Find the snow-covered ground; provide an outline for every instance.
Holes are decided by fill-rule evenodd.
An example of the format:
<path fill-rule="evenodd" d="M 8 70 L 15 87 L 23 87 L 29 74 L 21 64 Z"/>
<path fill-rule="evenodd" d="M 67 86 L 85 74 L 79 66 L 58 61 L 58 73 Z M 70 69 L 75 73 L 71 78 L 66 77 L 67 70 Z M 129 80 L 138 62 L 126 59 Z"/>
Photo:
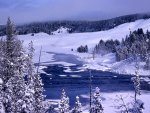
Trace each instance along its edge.
<path fill-rule="evenodd" d="M 134 75 L 135 73 L 136 68 L 135 67 L 136 63 L 132 61 L 132 59 L 123 60 L 119 62 L 116 62 L 115 54 L 114 53 L 110 53 L 102 56 L 100 55 L 95 55 L 95 57 L 93 60 L 93 55 L 91 54 L 84 53 L 83 55 L 82 53 L 82 57 L 80 57 L 82 60 L 86 62 L 86 65 L 85 63 L 84 67 L 97 70 L 108 71 L 117 73 L 122 74 L 127 74 L 131 75 L 130 74 Z M 144 69 L 145 63 L 146 62 L 140 62 L 139 65 L 140 69 L 139 67 L 139 74 L 142 75 L 150 75 L 150 70 L 146 70 Z M 77 55 L 80 56 L 81 56 L 81 55 Z"/>
<path fill-rule="evenodd" d="M 100 70 L 118 72 L 116 73 L 134 74 L 135 70 L 135 66 L 134 63 L 126 61 L 116 62 L 115 59 L 115 55 L 113 54 L 108 54 L 104 56 L 97 56 L 93 61 L 92 55 L 90 54 L 77 53 L 76 50 L 80 45 L 87 45 L 91 49 L 98 43 L 100 39 L 106 40 L 111 39 L 116 39 L 120 40 L 130 33 L 130 31 L 133 31 L 139 28 L 143 28 L 143 29 L 146 33 L 146 30 L 150 30 L 150 19 L 146 19 L 148 20 L 138 20 L 134 22 L 122 24 L 112 29 L 105 31 L 96 32 L 84 33 L 75 33 L 71 34 L 67 33 L 67 28 L 63 28 L 61 27 L 60 29 L 53 33 L 55 35 L 49 35 L 45 33 L 40 33 L 36 34 L 32 37 L 31 34 L 23 35 L 18 35 L 19 39 L 23 40 L 26 47 L 30 41 L 33 41 L 35 49 L 35 55 L 34 62 L 38 62 L 38 59 L 40 51 L 41 45 L 42 47 L 42 53 L 41 62 L 49 62 L 54 61 L 53 56 L 53 54 L 49 54 L 45 52 L 47 52 L 62 53 L 75 55 L 79 57 L 79 60 L 82 60 L 86 62 L 86 66 L 89 68 Z M 149 72 L 144 70 L 142 68 L 144 64 L 142 62 L 141 65 L 140 74 L 143 75 L 149 75 Z M 58 31 L 62 31 L 59 34 Z M 62 62 L 58 62 L 56 63 L 60 63 Z M 73 51 L 70 50 L 73 49 Z"/>
<path fill-rule="evenodd" d="M 68 28 L 60 27 L 59 29 L 51 33 L 54 35 L 63 34 L 67 34 L 69 29 Z"/>
<path fill-rule="evenodd" d="M 122 104 L 122 101 L 118 98 L 121 96 L 122 96 L 124 100 L 126 105 L 128 105 L 128 103 L 133 102 L 134 102 L 134 97 L 133 99 L 134 93 L 132 92 L 119 92 L 121 93 L 115 92 L 117 93 L 103 93 L 101 94 L 102 102 L 104 109 L 104 113 L 118 113 L 116 112 L 121 111 L 117 108 L 116 107 L 120 105 L 118 104 Z M 144 104 L 145 110 L 144 108 L 143 113 L 149 113 L 150 111 L 149 102 L 150 100 L 149 95 L 150 97 L 149 92 L 147 92 L 143 91 L 142 95 L 137 98 L 140 99 L 144 102 Z M 133 106 L 130 104 L 129 107 L 130 108 Z M 122 111 L 124 109 L 123 107 Z M 88 113 L 88 111 L 86 112 Z"/>
<path fill-rule="evenodd" d="M 87 45 L 90 49 L 94 47 L 99 41 L 101 39 L 105 40 L 112 39 L 116 39 L 121 40 L 127 36 L 130 32 L 131 31 L 137 30 L 138 28 L 142 28 L 146 32 L 147 29 L 150 30 L 150 19 L 146 19 L 148 20 L 139 20 L 134 22 L 128 23 L 126 23 L 112 29 L 105 31 L 96 32 L 88 33 L 77 33 L 69 34 L 68 35 L 66 27 L 65 29 L 62 28 L 58 30 L 52 34 L 55 34 L 53 35 L 49 35 L 45 33 L 40 33 L 36 34 L 32 37 L 31 34 L 25 35 L 19 35 L 18 38 L 24 41 L 24 44 L 26 48 L 28 44 L 31 41 L 33 41 L 35 50 L 35 53 L 34 62 L 38 62 L 38 59 L 40 51 L 41 45 L 42 47 L 42 52 L 41 63 L 42 61 L 45 65 L 48 64 L 61 64 L 65 66 L 68 66 L 75 65 L 70 63 L 64 62 L 56 62 L 54 58 L 54 53 L 72 54 L 78 57 L 78 59 L 86 63 L 84 65 L 81 69 L 81 71 L 88 67 L 89 68 L 98 70 L 109 71 L 120 73 L 129 74 L 134 74 L 135 70 L 135 63 L 130 61 L 126 60 L 120 62 L 116 62 L 115 58 L 115 54 L 111 53 L 103 56 L 98 55 L 97 54 L 93 60 L 92 54 L 88 53 L 80 53 L 76 52 L 77 47 L 81 45 Z M 115 101 L 117 99 L 116 95 L 123 95 L 124 98 L 125 96 L 125 102 L 127 103 L 133 99 L 131 96 L 133 96 L 133 92 L 116 92 L 112 93 L 102 93 L 102 103 L 104 108 L 104 112 L 107 113 L 115 113 L 119 110 L 114 107 L 119 105 L 117 104 L 120 104 Z M 150 111 L 149 102 L 150 100 L 149 95 L 150 93 L 148 92 L 143 91 L 141 96 L 138 98 L 142 99 L 145 104 L 145 108 L 144 113 L 149 113 Z M 149 75 L 150 73 L 149 71 L 147 71 L 143 70 L 144 63 L 141 62 L 140 65 L 140 71 L 139 71 L 141 75 Z M 88 113 L 89 105 L 85 106 L 83 106 L 84 113 Z M 87 95 L 80 95 L 80 97 L 83 97 L 88 99 L 90 97 Z M 81 77 L 78 75 L 71 75 L 69 76 L 76 77 Z M 65 71 L 70 72 L 70 68 Z M 50 54 L 46 52 L 55 52 Z M 64 77 L 67 75 L 61 75 L 60 76 Z M 59 30 L 62 32 L 58 33 Z M 40 67 L 43 68 L 47 68 L 45 67 Z M 73 51 L 70 50 L 73 49 Z"/>
<path fill-rule="evenodd" d="M 55 35 L 49 35 L 45 33 L 38 33 L 33 36 L 30 35 L 32 34 L 23 35 L 19 35 L 18 38 L 24 41 L 24 46 L 27 47 L 30 42 L 33 41 L 35 50 L 35 54 L 34 61 L 35 63 L 38 62 L 41 46 L 42 48 L 42 53 L 41 62 L 45 64 L 45 65 L 50 64 L 61 64 L 65 66 L 71 66 L 75 64 L 64 62 L 55 62 L 54 55 L 54 53 L 72 54 L 78 57 L 78 59 L 86 63 L 84 65 L 81 69 L 81 71 L 88 67 L 89 68 L 93 69 L 106 71 L 110 71 L 118 73 L 130 74 L 134 74 L 135 70 L 135 63 L 130 61 L 126 60 L 120 62 L 116 62 L 115 58 L 115 54 L 111 53 L 108 54 L 103 56 L 98 55 L 97 54 L 93 60 L 92 54 L 88 53 L 80 53 L 76 52 L 77 47 L 81 45 L 87 45 L 91 50 L 100 40 L 101 39 L 106 40 L 111 39 L 115 40 L 116 39 L 121 40 L 127 36 L 130 32 L 131 31 L 137 30 L 138 28 L 142 28 L 146 32 L 147 29 L 150 30 L 150 19 L 146 19 L 148 20 L 138 20 L 134 22 L 128 23 L 123 24 L 112 29 L 105 31 L 94 32 L 86 33 L 75 33 L 71 34 L 67 33 L 67 29 L 66 28 L 62 28 L 53 33 Z M 119 92 L 114 93 L 102 93 L 102 103 L 104 107 L 104 112 L 107 113 L 114 113 L 118 110 L 113 107 L 119 105 L 113 100 L 117 99 L 116 95 L 123 95 L 123 97 L 126 97 L 124 101 L 128 102 L 133 99 L 130 98 L 133 94 L 133 92 Z M 144 113 L 149 113 L 150 111 L 149 103 L 150 99 L 149 96 L 150 92 L 143 92 L 141 96 L 138 98 L 141 98 L 145 104 L 145 108 Z M 150 75 L 150 72 L 148 71 L 143 70 L 144 63 L 140 62 L 140 75 Z M 86 105 L 88 106 L 84 106 L 84 113 L 88 112 L 87 109 L 90 106 Z M 89 98 L 89 96 L 87 95 L 80 95 L 80 96 L 85 98 Z M 71 75 L 69 76 L 76 77 L 81 77 L 78 75 Z M 70 72 L 70 68 L 65 71 Z M 60 75 L 61 76 L 63 77 L 67 75 Z M 47 68 L 44 66 L 40 68 Z M 48 53 L 46 52 L 54 52 L 52 53 Z M 62 31 L 59 33 L 57 32 Z M 73 49 L 73 51 L 70 50 Z"/>
<path fill-rule="evenodd" d="M 133 99 L 134 95 L 134 92 L 121 92 L 105 93 L 101 92 L 101 101 L 102 99 L 101 103 L 104 109 L 104 113 L 121 113 L 118 111 L 125 110 L 125 108 L 124 107 L 120 109 L 116 108 L 119 107 L 121 105 L 123 105 L 123 103 L 120 98 L 121 97 L 122 97 L 124 102 L 128 108 L 129 109 L 130 109 L 133 107 L 134 97 Z M 140 97 L 139 95 L 137 99 L 142 100 L 143 103 L 144 101 L 144 106 L 143 113 L 150 113 L 150 109 L 149 104 L 150 99 L 149 96 L 150 96 L 150 92 L 146 91 L 142 91 Z M 89 113 L 89 110 L 90 106 L 88 102 L 86 105 L 82 106 L 83 113 Z M 58 99 L 56 100 L 48 100 L 52 103 L 50 104 L 56 105 L 58 104 L 60 100 Z M 80 97 L 84 98 L 89 99 L 90 96 L 88 95 L 80 95 Z"/>
<path fill-rule="evenodd" d="M 38 62 L 41 46 L 42 48 L 42 53 L 41 62 L 45 62 L 59 64 L 68 65 L 72 65 L 65 62 L 51 62 L 56 60 L 53 58 L 54 54 L 50 54 L 46 52 L 62 53 L 67 54 L 72 54 L 76 56 L 78 56 L 79 60 L 81 60 L 85 62 L 85 67 L 86 67 L 99 70 L 107 71 L 111 71 L 119 73 L 130 74 L 134 74 L 135 70 L 135 66 L 134 62 L 125 61 L 117 62 L 115 60 L 115 54 L 108 54 L 104 56 L 96 55 L 95 59 L 93 60 L 92 56 L 89 52 L 89 54 L 77 53 L 76 50 L 80 45 L 88 45 L 89 50 L 92 50 L 95 45 L 100 41 L 100 39 L 106 40 L 111 39 L 115 40 L 116 39 L 121 40 L 127 36 L 130 32 L 131 31 L 137 30 L 139 28 L 143 28 L 144 31 L 150 30 L 150 19 L 145 20 L 141 19 L 134 22 L 122 24 L 112 29 L 105 31 L 94 32 L 80 33 L 73 33 L 71 34 L 67 33 L 67 28 L 62 27 L 53 33 L 53 35 L 49 35 L 45 33 L 38 33 L 33 36 L 30 35 L 32 34 L 22 35 L 18 35 L 18 38 L 24 41 L 24 44 L 26 48 L 30 42 L 33 41 L 35 50 L 35 53 L 34 62 Z M 149 71 L 147 71 L 143 70 L 144 63 L 140 62 L 140 75 L 149 75 L 150 73 Z M 70 50 L 73 49 L 73 51 Z"/>

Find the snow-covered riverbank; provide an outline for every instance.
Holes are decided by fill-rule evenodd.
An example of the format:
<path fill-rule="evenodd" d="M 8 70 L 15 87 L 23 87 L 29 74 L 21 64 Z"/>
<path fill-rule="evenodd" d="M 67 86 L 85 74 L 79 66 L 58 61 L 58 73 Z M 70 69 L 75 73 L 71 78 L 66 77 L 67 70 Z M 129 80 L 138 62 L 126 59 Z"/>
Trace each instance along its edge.
<path fill-rule="evenodd" d="M 117 107 L 123 104 L 121 100 L 120 101 L 119 97 L 122 96 L 126 105 L 130 108 L 132 107 L 132 102 L 134 101 L 133 97 L 134 93 L 132 92 L 121 92 L 105 93 L 101 92 L 101 100 L 102 100 L 101 102 L 103 106 L 104 109 L 104 113 L 118 113 L 120 111 L 125 109 L 126 108 L 118 109 Z M 144 108 L 143 113 L 149 113 L 150 109 L 149 105 L 150 97 L 149 99 L 150 93 L 150 92 L 146 91 L 142 91 L 142 95 L 137 98 L 140 99 L 144 102 L 144 106 L 145 110 Z M 83 106 L 82 104 L 82 107 L 83 113 L 89 113 L 89 103 L 87 103 L 87 104 Z M 52 105 L 53 104 L 57 106 L 57 104 L 58 104 L 60 100 L 59 99 L 55 99 L 51 100 L 51 99 L 47 101 L 50 101 Z M 80 97 L 85 98 L 89 100 L 89 96 L 90 97 L 87 93 L 87 95 L 80 95 Z"/>
<path fill-rule="evenodd" d="M 77 53 L 76 50 L 80 45 L 88 45 L 89 50 L 92 51 L 93 47 L 100 41 L 100 39 L 106 40 L 111 39 L 116 40 L 114 39 L 120 40 L 130 33 L 130 31 L 133 31 L 139 28 L 144 28 L 142 29 L 146 32 L 147 29 L 150 30 L 150 19 L 146 19 L 148 20 L 138 20 L 134 22 L 128 23 L 123 24 L 112 29 L 105 31 L 96 32 L 84 33 L 77 33 L 69 34 L 66 32 L 66 28 L 61 28 L 62 32 L 60 33 L 55 33 L 55 35 L 49 35 L 45 33 L 41 33 L 35 34 L 32 37 L 31 34 L 23 35 L 18 35 L 18 38 L 24 41 L 25 48 L 26 47 L 27 47 L 29 42 L 33 40 L 35 51 L 35 53 L 34 62 L 38 62 L 38 59 L 40 51 L 41 45 L 42 47 L 42 53 L 41 62 L 44 62 L 55 63 L 53 58 L 54 54 L 50 54 L 46 52 L 50 52 L 68 54 L 72 54 L 80 58 L 78 59 L 81 60 L 85 62 L 85 64 L 83 68 L 86 68 L 88 65 L 88 68 L 99 70 L 108 71 L 125 74 L 134 74 L 135 70 L 135 63 L 131 61 L 127 61 L 116 62 L 115 59 L 115 55 L 110 53 L 104 56 L 96 55 L 95 59 L 93 60 L 92 56 L 89 52 L 88 54 Z M 150 75 L 150 72 L 143 69 L 144 64 L 142 61 L 140 64 L 140 72 L 139 70 L 140 75 Z M 56 62 L 61 64 L 62 62 Z M 63 61 L 63 64 L 67 64 L 65 63 Z M 73 49 L 73 51 L 70 50 Z"/>
<path fill-rule="evenodd" d="M 100 55 L 95 55 L 94 59 L 93 60 L 93 56 L 92 54 L 82 53 L 75 53 L 75 55 L 79 57 L 79 60 L 85 61 L 85 68 L 96 69 L 94 70 L 108 71 L 117 73 L 121 74 L 134 75 L 135 73 L 136 68 L 135 67 L 136 63 L 133 61 L 129 59 L 128 60 L 124 60 L 119 62 L 116 61 L 115 55 L 114 53 L 110 53 L 102 56 Z M 145 70 L 144 68 L 145 62 L 139 62 L 139 73 L 140 75 L 144 75 L 146 76 L 150 75 L 150 70 Z"/>
<path fill-rule="evenodd" d="M 142 29 L 146 32 L 147 29 L 150 30 L 150 19 L 146 19 L 148 20 L 138 20 L 134 22 L 128 23 L 123 24 L 112 29 L 105 31 L 96 32 L 88 33 L 77 33 L 69 34 L 66 32 L 66 28 L 61 28 L 62 32 L 54 35 L 49 35 L 44 33 L 40 33 L 36 34 L 32 37 L 31 34 L 17 36 L 22 40 L 24 40 L 24 44 L 26 47 L 31 40 L 32 40 L 34 44 L 35 50 L 35 56 L 34 61 L 37 62 L 41 45 L 42 47 L 42 53 L 41 62 L 49 62 L 49 63 L 54 60 L 53 58 L 53 54 L 49 54 L 45 52 L 49 52 L 60 53 L 68 54 L 72 54 L 80 58 L 78 59 L 81 60 L 85 62 L 85 64 L 83 68 L 89 68 L 98 70 L 109 71 L 124 74 L 134 74 L 135 72 L 135 62 L 129 61 L 130 60 L 125 60 L 120 62 L 116 62 L 115 58 L 115 54 L 109 53 L 111 54 L 103 55 L 105 56 L 96 55 L 95 59 L 93 61 L 92 54 L 88 53 L 89 54 L 77 53 L 76 50 L 80 45 L 88 45 L 89 49 L 91 49 L 92 50 L 94 46 L 98 43 L 100 39 L 106 40 L 111 39 L 116 40 L 114 39 L 120 40 L 129 34 L 130 30 L 133 31 L 139 28 L 144 28 Z M 139 74 L 142 75 L 150 75 L 149 71 L 144 70 L 144 63 L 142 62 L 140 63 L 140 67 Z M 70 50 L 73 49 L 73 51 Z"/>

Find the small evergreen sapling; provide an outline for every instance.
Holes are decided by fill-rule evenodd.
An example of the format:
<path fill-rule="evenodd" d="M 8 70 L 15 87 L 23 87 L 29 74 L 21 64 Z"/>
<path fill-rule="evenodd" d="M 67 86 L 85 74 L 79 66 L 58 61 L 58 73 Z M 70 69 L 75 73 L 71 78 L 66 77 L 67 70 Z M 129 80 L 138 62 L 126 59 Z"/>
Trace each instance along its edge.
<path fill-rule="evenodd" d="M 72 113 L 82 113 L 82 105 L 81 104 L 78 96 L 76 96 L 76 99 L 75 106 L 72 111 Z"/>
<path fill-rule="evenodd" d="M 3 102 L 3 81 L 0 77 L 0 113 L 5 113 Z"/>
<path fill-rule="evenodd" d="M 70 113 L 69 108 L 69 98 L 67 97 L 65 92 L 63 88 L 62 92 L 61 99 L 59 103 L 59 113 Z"/>
<path fill-rule="evenodd" d="M 139 95 L 141 95 L 140 86 L 140 81 L 139 72 L 138 74 L 139 68 L 137 64 L 136 66 L 135 77 L 133 78 L 134 86 L 135 93 L 134 96 L 133 108 L 132 112 L 133 110 L 133 113 L 143 113 L 144 105 L 145 104 L 141 101 L 143 100 L 137 99 L 138 94 Z"/>
<path fill-rule="evenodd" d="M 134 84 L 134 91 L 135 93 L 134 98 L 136 102 L 137 99 L 137 95 L 141 95 L 140 88 L 140 78 L 138 73 L 139 69 L 138 65 L 136 65 L 135 77 L 133 78 L 132 79 L 132 80 Z"/>
<path fill-rule="evenodd" d="M 96 88 L 93 96 L 93 105 L 90 111 L 90 113 L 103 113 L 103 108 L 101 103 L 100 94 L 100 90 L 97 86 Z"/>

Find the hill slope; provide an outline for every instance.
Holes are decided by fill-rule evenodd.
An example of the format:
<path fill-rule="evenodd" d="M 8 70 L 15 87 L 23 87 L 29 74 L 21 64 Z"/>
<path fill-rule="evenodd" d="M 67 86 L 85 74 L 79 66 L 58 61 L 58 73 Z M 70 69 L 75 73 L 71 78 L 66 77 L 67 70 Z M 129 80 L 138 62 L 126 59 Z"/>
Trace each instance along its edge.
<path fill-rule="evenodd" d="M 23 34 L 34 33 L 44 32 L 48 34 L 50 34 L 55 31 L 61 27 L 68 28 L 68 32 L 71 33 L 75 33 L 92 32 L 101 31 L 111 29 L 119 25 L 130 22 L 133 22 L 139 19 L 146 19 L 150 18 L 150 14 L 148 13 L 144 13 L 146 14 L 135 14 L 122 16 L 106 20 L 94 21 L 56 21 L 42 22 L 38 22 L 22 25 L 17 26 L 17 30 L 19 34 Z M 0 36 L 5 35 L 5 29 L 4 27 L 0 27 Z"/>
<path fill-rule="evenodd" d="M 143 20 L 138 20 L 134 22 L 128 23 L 123 24 L 112 29 L 105 31 L 81 33 L 74 33 L 70 34 L 66 33 L 61 33 L 54 35 L 49 35 L 45 33 L 40 33 L 36 34 L 33 36 L 30 35 L 32 34 L 22 35 L 17 36 L 22 40 L 24 40 L 24 43 L 26 47 L 31 40 L 32 40 L 34 44 L 35 50 L 36 48 L 35 55 L 35 62 L 39 61 L 38 60 L 39 52 L 41 45 L 42 47 L 44 52 L 42 53 L 42 57 L 41 61 L 44 62 L 51 61 L 53 60 L 53 56 L 51 53 L 51 55 L 45 52 L 53 52 L 58 53 L 73 54 L 79 56 L 80 58 L 86 62 L 88 61 L 88 63 L 86 64 L 94 65 L 90 67 L 102 70 L 107 70 L 122 73 L 134 74 L 134 62 L 133 64 L 129 63 L 127 63 L 127 61 L 116 62 L 115 60 L 115 56 L 114 54 L 110 54 L 105 56 L 98 56 L 95 60 L 89 59 L 91 58 L 91 54 L 90 53 L 86 54 L 77 53 L 76 50 L 80 45 L 88 45 L 89 49 L 92 50 L 96 43 L 97 44 L 98 43 L 100 39 L 106 40 L 111 39 L 116 39 L 120 40 L 130 33 L 130 31 L 133 31 L 139 28 L 143 28 L 143 29 L 146 33 L 146 30 L 150 30 L 150 19 L 145 20 L 141 19 Z M 141 70 L 141 74 L 147 74 L 147 72 L 143 70 Z M 71 51 L 72 48 L 75 51 Z"/>

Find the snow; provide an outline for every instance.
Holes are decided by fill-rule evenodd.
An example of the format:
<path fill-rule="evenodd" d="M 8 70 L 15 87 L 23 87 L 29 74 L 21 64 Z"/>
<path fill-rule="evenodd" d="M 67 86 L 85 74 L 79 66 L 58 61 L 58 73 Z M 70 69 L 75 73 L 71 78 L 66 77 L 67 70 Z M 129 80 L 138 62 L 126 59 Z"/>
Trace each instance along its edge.
<path fill-rule="evenodd" d="M 65 72 L 72 72 L 72 70 L 68 67 L 70 66 L 74 66 L 76 64 L 60 61 L 55 61 L 54 57 L 55 53 L 74 54 L 72 55 L 78 56 L 78 59 L 86 63 L 77 71 L 73 71 L 73 72 L 78 72 L 83 71 L 88 68 L 93 69 L 105 71 L 109 71 L 114 72 L 126 74 L 134 74 L 135 72 L 135 62 L 125 60 L 118 62 L 116 62 L 115 58 L 115 54 L 111 53 L 107 54 L 103 56 L 97 55 L 93 60 L 92 54 L 88 53 L 77 53 L 76 50 L 80 45 L 88 45 L 89 48 L 93 48 L 99 41 L 101 39 L 105 40 L 112 39 L 116 39 L 121 40 L 132 31 L 139 29 L 137 28 L 142 28 L 146 32 L 147 29 L 150 30 L 150 19 L 146 19 L 148 20 L 138 20 L 134 22 L 128 23 L 123 24 L 112 29 L 105 31 L 94 32 L 86 33 L 78 33 L 68 34 L 67 29 L 68 28 L 62 28 L 52 33 L 55 35 L 49 35 L 45 33 L 38 33 L 33 36 L 30 35 L 32 34 L 22 35 L 18 35 L 18 38 L 24 41 L 24 45 L 27 49 L 29 42 L 33 41 L 34 46 L 35 50 L 34 63 L 38 63 L 41 45 L 42 49 L 41 64 L 45 66 L 40 66 L 40 70 L 46 68 L 46 65 L 53 64 L 59 64 L 64 65 L 66 69 Z M 103 93 L 102 91 L 101 95 L 102 100 L 102 104 L 104 107 L 104 112 L 107 113 L 115 113 L 116 111 L 117 110 L 113 107 L 118 103 L 115 102 L 116 96 L 117 95 L 122 95 L 127 98 L 125 98 L 125 102 L 128 102 L 132 100 L 133 92 L 119 92 Z M 142 92 L 142 95 L 138 98 L 140 99 L 145 103 L 144 107 L 145 107 L 144 113 L 149 113 L 150 109 L 149 105 L 150 97 L 149 99 L 150 92 Z M 140 61 L 140 67 L 139 74 L 142 75 L 149 75 L 150 73 L 149 71 L 147 71 L 143 70 L 144 63 Z M 83 109 L 84 109 L 84 113 L 88 112 L 89 105 L 85 105 Z M 80 95 L 80 97 L 89 99 L 89 95 Z M 72 77 L 80 77 L 82 76 L 76 75 L 69 75 Z M 67 77 L 67 75 L 58 75 L 61 77 Z M 0 80 L 0 84 L 4 83 L 3 82 L 1 78 Z M 149 81 L 149 78 L 145 78 L 146 81 Z M 59 34 L 58 31 L 62 31 Z M 53 53 L 47 53 L 49 52 L 55 52 Z M 51 76 L 51 74 L 46 74 Z M 73 51 L 70 50 L 73 49 Z"/>
<path fill-rule="evenodd" d="M 63 34 L 69 33 L 68 32 L 69 29 L 68 28 L 60 27 L 59 29 L 51 33 L 54 35 Z"/>
<path fill-rule="evenodd" d="M 127 104 L 133 102 L 134 102 L 134 97 L 133 99 L 134 93 L 135 92 L 110 92 L 112 93 L 105 92 L 101 92 L 100 97 L 102 101 L 101 102 L 104 109 L 104 113 L 110 113 L 111 110 L 111 113 L 117 113 L 120 111 L 115 107 L 120 106 L 118 105 L 122 103 L 123 102 L 117 100 L 119 99 L 118 97 L 122 96 L 125 102 L 125 104 Z M 140 101 L 144 102 L 144 106 L 145 110 L 144 108 L 143 113 L 149 113 L 150 109 L 149 105 L 150 97 L 149 99 L 150 92 L 148 91 L 142 91 L 142 93 L 141 91 L 142 95 L 138 96 L 138 100 L 142 100 Z M 89 113 L 89 103 L 85 104 L 87 105 L 82 106 L 83 113 Z M 58 105 L 58 102 L 61 100 L 53 100 L 49 99 L 51 100 L 47 100 L 50 101 L 52 105 Z M 89 94 L 84 94 L 86 95 L 80 95 L 80 98 L 89 99 L 90 95 L 89 97 Z M 130 107 L 133 105 L 128 106 Z"/>
<path fill-rule="evenodd" d="M 132 92 L 120 92 L 108 93 L 104 93 L 102 92 L 101 94 L 102 102 L 101 102 L 104 108 L 104 113 L 110 113 L 111 110 L 111 113 L 115 113 L 119 110 L 114 107 L 118 106 L 120 105 L 118 104 L 122 102 L 117 102 L 115 101 L 118 100 L 118 96 L 123 96 L 123 98 L 126 104 L 130 102 L 133 102 L 134 101 L 133 97 L 134 93 Z M 149 93 L 143 92 L 141 96 L 137 97 L 140 99 L 144 102 L 144 107 L 147 109 L 144 109 L 143 113 L 149 113 L 150 109 L 149 104 L 150 99 L 149 97 Z M 88 113 L 87 107 L 88 109 L 89 107 L 89 105 L 85 106 L 84 107 L 84 113 Z M 84 97 L 89 98 L 89 96 L 87 95 L 81 95 L 81 97 Z"/>
<path fill-rule="evenodd" d="M 35 56 L 34 61 L 38 63 L 39 52 L 42 45 L 42 55 L 41 62 L 47 62 L 50 64 L 61 64 L 65 66 L 68 66 L 75 65 L 70 63 L 64 62 L 56 62 L 53 57 L 55 55 L 47 53 L 48 52 L 71 54 L 72 54 L 79 57 L 82 61 L 86 62 L 87 68 L 95 69 L 105 71 L 110 71 L 118 73 L 129 74 L 134 74 L 135 70 L 135 66 L 134 62 L 129 62 L 125 61 L 117 62 L 115 60 L 115 54 L 108 54 L 104 56 L 97 56 L 93 61 L 92 55 L 90 54 L 77 53 L 76 50 L 80 45 L 88 45 L 89 48 L 93 48 L 99 41 L 101 39 L 105 40 L 112 39 L 116 39 L 121 40 L 127 36 L 130 32 L 131 31 L 137 30 L 139 28 L 143 28 L 144 32 L 148 31 L 146 29 L 150 30 L 150 19 L 145 20 L 141 19 L 134 22 L 122 24 L 112 29 L 105 31 L 94 32 L 86 33 L 78 33 L 68 34 L 67 32 L 67 28 L 62 27 L 53 33 L 56 35 L 49 35 L 45 33 L 40 33 L 36 34 L 32 37 L 31 34 L 17 36 L 22 40 L 24 40 L 24 44 L 26 47 L 31 40 L 32 40 L 34 44 L 35 50 Z M 143 70 L 144 63 L 141 63 L 141 68 L 139 72 L 140 75 L 149 75 L 150 72 L 148 71 Z M 61 31 L 60 34 L 56 32 Z M 69 69 L 68 68 L 67 72 L 71 70 Z M 71 51 L 72 48 L 75 51 Z"/>
<path fill-rule="evenodd" d="M 70 75 L 70 77 L 76 78 L 80 78 L 82 76 L 78 75 Z"/>
<path fill-rule="evenodd" d="M 108 71 L 117 73 L 121 74 L 125 74 L 134 75 L 135 73 L 136 68 L 135 67 L 136 63 L 129 59 L 120 61 L 121 62 L 117 62 L 115 59 L 115 55 L 114 53 L 110 53 L 102 56 L 100 55 L 96 55 L 94 59 L 92 58 L 92 54 L 87 54 L 83 53 L 81 59 L 84 60 L 86 62 L 87 60 L 87 62 L 84 66 L 84 68 L 88 68 L 96 70 Z M 145 70 L 144 67 L 145 63 L 144 62 L 140 62 L 139 65 L 140 69 L 139 67 L 139 74 L 142 75 L 146 75 L 144 76 L 150 75 L 150 70 Z"/>
<path fill-rule="evenodd" d="M 64 67 L 67 68 L 63 71 L 68 73 L 71 72 L 71 73 L 73 72 L 77 73 L 75 72 L 81 72 L 85 71 L 84 67 L 83 66 L 80 70 L 79 67 L 77 71 L 75 71 L 71 70 L 70 67 Z"/>
<path fill-rule="evenodd" d="M 58 75 L 61 77 L 67 77 L 67 75 Z"/>
<path fill-rule="evenodd" d="M 75 64 L 64 62 L 48 62 L 48 64 L 60 64 L 64 66 L 74 66 Z"/>
<path fill-rule="evenodd" d="M 100 70 L 105 71 L 111 71 L 119 73 L 130 74 L 134 74 L 135 70 L 134 66 L 134 62 L 128 62 L 124 61 L 118 62 L 115 61 L 115 56 L 114 54 L 110 54 L 103 56 L 98 56 L 93 60 L 91 54 L 87 54 L 77 53 L 76 50 L 80 45 L 88 45 L 88 48 L 92 49 L 100 40 L 101 39 L 106 40 L 111 39 L 115 40 L 116 39 L 121 40 L 127 36 L 130 32 L 131 31 L 137 30 L 139 28 L 143 28 L 143 29 L 145 33 L 147 29 L 150 30 L 150 19 L 146 19 L 146 20 L 141 19 L 134 22 L 122 24 L 112 29 L 105 31 L 94 32 L 80 33 L 74 33 L 70 34 L 67 32 L 67 28 L 59 27 L 61 28 L 54 32 L 54 35 L 49 35 L 45 33 L 38 33 L 33 36 L 30 35 L 32 34 L 22 35 L 18 35 L 18 38 L 24 41 L 24 46 L 27 47 L 31 40 L 32 41 L 33 41 L 35 52 L 34 62 L 37 63 L 39 58 L 40 50 L 40 49 L 42 45 L 42 50 L 41 63 L 48 64 L 61 64 L 65 66 L 68 66 L 75 65 L 70 63 L 64 62 L 59 62 L 55 61 L 53 53 L 49 53 L 47 52 L 61 53 L 68 54 L 72 54 L 79 57 L 78 59 L 83 61 L 86 62 L 84 66 L 86 66 L 83 68 L 88 68 Z M 149 75 L 149 72 L 142 69 L 142 68 L 144 64 L 142 62 L 141 64 L 140 75 Z M 62 31 L 59 34 L 58 31 Z M 73 51 L 70 50 L 73 49 Z M 68 71 L 70 71 L 69 68 Z M 83 70 L 85 69 L 80 69 Z"/>
<path fill-rule="evenodd" d="M 3 84 L 3 81 L 0 77 L 0 84 Z"/>

